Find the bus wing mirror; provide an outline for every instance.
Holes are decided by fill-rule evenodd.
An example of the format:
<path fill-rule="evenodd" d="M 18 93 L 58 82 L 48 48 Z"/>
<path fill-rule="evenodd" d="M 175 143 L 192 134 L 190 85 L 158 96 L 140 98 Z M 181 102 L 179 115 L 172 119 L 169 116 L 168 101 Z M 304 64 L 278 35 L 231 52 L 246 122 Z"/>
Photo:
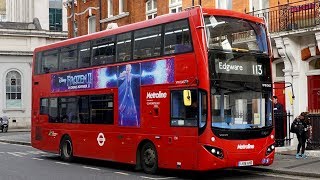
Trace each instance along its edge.
<path fill-rule="evenodd" d="M 192 103 L 191 98 L 191 91 L 189 90 L 185 90 L 183 91 L 183 95 L 184 105 L 187 106 L 191 106 L 191 101 Z"/>

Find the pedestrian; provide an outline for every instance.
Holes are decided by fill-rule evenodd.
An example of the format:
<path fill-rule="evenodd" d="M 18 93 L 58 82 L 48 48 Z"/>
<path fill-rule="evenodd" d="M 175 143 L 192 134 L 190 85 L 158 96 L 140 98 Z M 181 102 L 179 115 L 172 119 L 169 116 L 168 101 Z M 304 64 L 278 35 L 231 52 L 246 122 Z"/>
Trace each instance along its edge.
<path fill-rule="evenodd" d="M 283 106 L 282 104 L 278 102 L 278 98 L 277 96 L 273 96 L 274 109 L 275 129 L 275 133 L 276 145 L 277 147 L 282 146 L 284 146 L 284 114 Z"/>
<path fill-rule="evenodd" d="M 302 112 L 298 117 L 294 119 L 293 124 L 294 129 L 293 132 L 295 132 L 298 140 L 298 143 L 296 157 L 297 159 L 302 158 L 306 159 L 308 157 L 305 155 L 306 141 L 308 137 L 310 126 L 310 122 L 308 118 L 308 112 Z M 301 153 L 300 155 L 300 151 L 301 149 Z"/>

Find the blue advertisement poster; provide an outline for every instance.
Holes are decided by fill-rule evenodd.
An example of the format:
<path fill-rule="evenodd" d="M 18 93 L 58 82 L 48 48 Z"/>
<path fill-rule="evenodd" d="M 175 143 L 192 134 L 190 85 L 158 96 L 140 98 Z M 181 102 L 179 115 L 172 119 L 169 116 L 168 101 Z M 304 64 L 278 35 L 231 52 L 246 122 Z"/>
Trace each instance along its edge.
<path fill-rule="evenodd" d="M 174 81 L 174 63 L 173 58 L 169 58 L 171 59 L 160 60 L 147 62 L 141 64 L 142 74 L 141 72 L 142 81 L 142 85 L 159 84 L 173 83 Z"/>
<path fill-rule="evenodd" d="M 118 83 L 119 106 L 119 125 L 122 126 L 132 126 L 139 127 L 140 125 L 140 89 L 141 81 L 140 68 L 140 64 L 126 64 L 128 65 L 119 66 Z"/>
<path fill-rule="evenodd" d="M 51 75 L 51 92 L 59 92 L 75 90 L 92 89 L 93 87 L 93 70 L 85 70 L 87 71 L 69 72 L 71 73 L 55 74 Z"/>
<path fill-rule="evenodd" d="M 174 83 L 175 80 L 174 75 L 174 58 L 165 59 L 139 63 L 134 63 L 117 66 L 113 66 L 67 73 L 55 74 L 51 75 L 51 92 L 61 92 L 79 90 L 92 89 L 113 88 L 118 87 L 118 101 L 119 99 L 118 108 L 118 124 L 121 126 L 140 127 L 140 89 L 141 85 L 163 84 L 170 83 Z"/>
<path fill-rule="evenodd" d="M 118 67 L 116 66 L 112 67 L 108 67 L 96 69 L 94 72 L 94 80 L 95 78 L 94 84 L 94 88 L 97 89 L 104 88 L 108 88 L 117 87 L 117 71 Z"/>

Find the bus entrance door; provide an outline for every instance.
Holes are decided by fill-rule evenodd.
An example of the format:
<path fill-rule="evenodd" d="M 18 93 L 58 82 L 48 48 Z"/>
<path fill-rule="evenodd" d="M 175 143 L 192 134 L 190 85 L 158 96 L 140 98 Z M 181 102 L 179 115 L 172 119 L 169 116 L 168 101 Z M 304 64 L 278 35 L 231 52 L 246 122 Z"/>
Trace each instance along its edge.
<path fill-rule="evenodd" d="M 167 139 L 167 145 L 168 157 L 169 168 L 182 169 L 194 169 L 197 161 L 196 156 L 196 145 L 198 142 L 198 130 L 197 121 L 196 117 L 191 117 L 195 114 L 191 106 L 185 106 L 183 98 L 183 90 L 172 90 L 170 93 L 170 98 L 171 102 L 168 105 L 168 114 L 169 122 L 167 122 L 169 126 L 169 131 Z M 192 98 L 196 101 L 196 96 Z M 194 92 L 191 93 L 194 94 Z"/>

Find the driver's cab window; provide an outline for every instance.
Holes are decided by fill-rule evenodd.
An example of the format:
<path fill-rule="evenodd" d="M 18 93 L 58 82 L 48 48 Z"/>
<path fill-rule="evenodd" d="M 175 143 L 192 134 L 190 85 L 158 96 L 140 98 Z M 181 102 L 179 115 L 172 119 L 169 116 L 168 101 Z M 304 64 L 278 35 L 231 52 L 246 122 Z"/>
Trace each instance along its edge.
<path fill-rule="evenodd" d="M 196 127 L 198 124 L 199 112 L 200 110 L 198 98 L 196 90 L 191 90 L 191 105 L 189 106 L 185 106 L 184 103 L 183 94 L 183 90 L 179 91 L 172 91 L 171 94 L 171 126 L 189 126 Z"/>
<path fill-rule="evenodd" d="M 179 91 L 172 91 L 171 94 L 171 126 L 186 126 L 197 127 L 199 121 L 199 126 L 202 127 L 205 125 L 206 120 L 207 108 L 206 94 L 202 92 L 199 92 L 199 96 L 197 90 L 191 90 L 191 95 L 190 93 L 191 100 L 191 104 L 190 106 L 186 106 L 184 105 L 183 96 L 183 90 Z M 201 112 L 201 117 L 199 117 L 199 112 Z M 200 102 L 201 106 L 198 106 Z"/>

